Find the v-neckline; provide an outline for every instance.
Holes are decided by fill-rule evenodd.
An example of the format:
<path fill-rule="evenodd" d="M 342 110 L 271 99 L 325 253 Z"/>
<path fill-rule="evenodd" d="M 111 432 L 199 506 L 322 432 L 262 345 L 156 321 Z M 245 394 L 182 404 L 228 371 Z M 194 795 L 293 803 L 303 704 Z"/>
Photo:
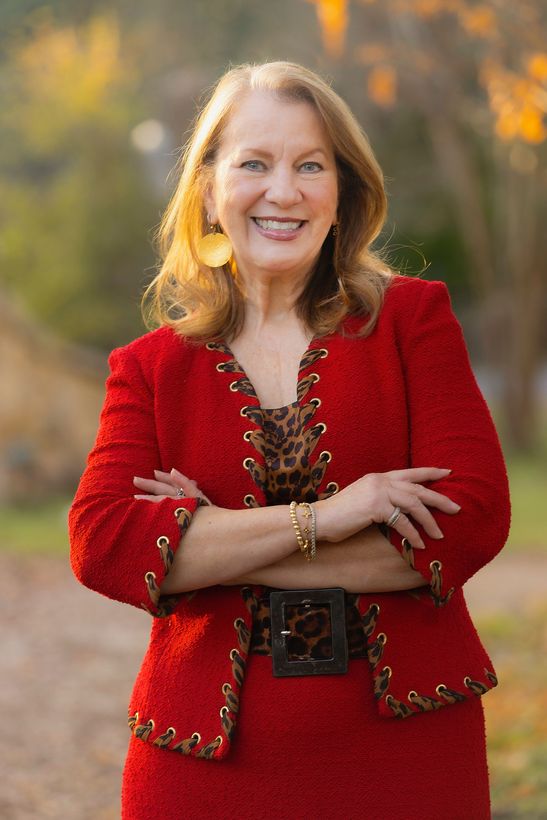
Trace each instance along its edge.
<path fill-rule="evenodd" d="M 296 386 L 296 399 L 277 408 L 263 408 L 260 402 L 254 385 L 241 363 L 234 353 L 229 343 L 224 339 L 222 343 L 228 353 L 233 360 L 234 364 L 239 370 L 251 389 L 253 397 L 256 401 L 257 407 L 265 412 L 282 409 L 286 407 L 292 407 L 296 405 L 300 405 L 300 399 L 298 395 L 298 388 L 301 371 L 306 368 L 305 361 L 309 353 L 317 347 L 320 337 L 314 335 L 300 358 L 297 373 Z"/>

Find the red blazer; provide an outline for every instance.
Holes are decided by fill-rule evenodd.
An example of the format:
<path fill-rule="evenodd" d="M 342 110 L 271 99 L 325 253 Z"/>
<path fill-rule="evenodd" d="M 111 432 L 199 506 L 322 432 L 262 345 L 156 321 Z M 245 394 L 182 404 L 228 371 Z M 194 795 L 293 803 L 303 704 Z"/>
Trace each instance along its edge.
<path fill-rule="evenodd" d="M 237 717 L 240 688 L 244 678 L 253 611 L 261 588 L 216 586 L 160 600 L 158 591 L 198 503 L 193 499 L 168 499 L 156 504 L 133 500 L 133 475 L 151 476 L 153 469 L 178 468 L 197 481 L 203 492 L 220 506 L 233 509 L 263 504 L 264 440 L 260 432 L 259 404 L 251 385 L 225 345 L 192 343 L 163 327 L 113 352 L 99 432 L 69 515 L 73 570 L 81 582 L 105 595 L 147 610 L 154 616 L 150 644 L 137 679 L 130 704 L 129 723 L 136 735 L 157 745 L 198 756 L 220 758 L 227 754 Z M 453 472 L 434 486 L 462 506 L 457 516 L 434 512 L 445 539 L 433 540 L 421 531 L 427 549 L 415 552 L 392 531 L 392 542 L 430 584 L 417 591 L 359 595 L 359 606 L 367 637 L 378 709 L 385 718 L 405 717 L 483 694 L 497 683 L 490 661 L 471 622 L 462 593 L 462 584 L 501 550 L 509 529 L 509 504 L 506 472 L 495 428 L 471 370 L 460 327 L 451 310 L 445 284 L 397 276 L 390 285 L 377 326 L 367 339 L 352 336 L 360 321 L 347 319 L 342 332 L 313 340 L 301 363 L 298 391 L 315 460 L 314 474 L 318 495 L 326 497 L 366 473 L 413 466 L 450 467 Z"/>

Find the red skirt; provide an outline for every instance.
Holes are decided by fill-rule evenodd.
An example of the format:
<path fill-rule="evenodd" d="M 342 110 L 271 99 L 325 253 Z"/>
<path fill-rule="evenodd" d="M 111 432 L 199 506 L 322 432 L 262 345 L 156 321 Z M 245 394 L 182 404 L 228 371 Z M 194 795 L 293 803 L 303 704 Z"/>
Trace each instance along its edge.
<path fill-rule="evenodd" d="M 256 820 L 317 820 L 321 818 L 364 820 L 489 820 L 490 808 L 483 713 L 479 697 L 402 720 L 379 718 L 372 692 L 371 670 L 366 660 L 351 660 L 347 674 L 315 677 L 273 678 L 270 657 L 251 654 L 241 696 L 241 712 L 229 757 L 220 761 L 191 758 L 157 748 L 132 736 L 124 771 L 122 794 L 122 820 L 180 820 L 192 816 L 233 820 L 250 817 Z"/>

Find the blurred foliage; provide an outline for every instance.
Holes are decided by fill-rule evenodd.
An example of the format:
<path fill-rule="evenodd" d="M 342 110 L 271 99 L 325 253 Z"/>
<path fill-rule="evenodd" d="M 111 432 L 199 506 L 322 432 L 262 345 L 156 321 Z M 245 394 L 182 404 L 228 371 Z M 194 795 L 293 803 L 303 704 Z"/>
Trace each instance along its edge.
<path fill-rule="evenodd" d="M 119 33 L 115 18 L 97 16 L 79 31 L 40 23 L 29 40 L 12 42 L 2 74 L 4 89 L 0 127 L 3 149 L 0 159 L 0 173 L 3 195 L 0 204 L 0 259 L 3 281 L 17 291 L 39 316 L 67 337 L 91 344 L 112 346 L 122 338 L 138 334 L 140 327 L 137 304 L 144 262 L 154 261 L 147 246 L 148 232 L 156 214 L 136 153 L 128 150 L 128 126 L 143 116 L 137 101 L 138 78 L 130 61 L 120 55 Z"/>
<path fill-rule="evenodd" d="M 522 549 L 543 551 L 547 550 L 547 506 L 545 502 L 547 495 L 547 459 L 539 457 L 534 459 L 521 456 L 516 456 L 508 461 L 508 468 L 511 490 L 512 514 L 511 527 L 508 544 L 511 549 Z"/>
<path fill-rule="evenodd" d="M 39 315 L 68 337 L 108 348 L 135 335 L 140 326 L 137 305 L 140 293 L 156 262 L 150 236 L 169 193 L 168 184 L 151 186 L 145 160 L 130 142 L 132 131 L 141 121 L 156 118 L 169 127 L 172 145 L 163 146 L 165 177 L 202 94 L 229 62 L 285 57 L 299 60 L 330 75 L 370 132 L 394 195 L 384 239 L 393 238 L 402 252 L 394 254 L 403 269 L 422 270 L 412 248 L 435 260 L 430 276 L 447 280 L 455 292 L 476 288 L 454 210 L 440 175 L 432 172 L 428 129 L 421 111 L 412 104 L 407 74 L 437 85 L 442 81 L 440 65 L 433 65 L 432 40 L 415 23 L 443 20 L 449 14 L 469 41 L 466 54 L 456 68 L 464 76 L 464 117 L 483 132 L 486 99 L 476 92 L 480 76 L 503 116 L 508 116 L 507 89 L 519 95 L 526 112 L 539 100 L 546 69 L 540 49 L 529 51 L 524 77 L 493 60 L 492 10 L 471 9 L 461 0 L 391 0 L 379 11 L 374 0 L 352 4 L 338 0 L 252 4 L 247 0 L 211 0 L 201 3 L 160 0 L 152 6 L 142 0 L 54 0 L 46 5 L 38 0 L 4 3 L 0 12 L 0 40 L 3 44 L 0 75 L 4 103 L 0 120 L 0 138 L 6 151 L 0 164 L 0 182 L 5 193 L 0 211 L 0 279 L 22 294 Z M 402 51 L 386 38 L 381 17 L 389 12 L 409 41 Z M 486 179 L 491 172 L 483 152 L 481 173 Z M 516 153 L 520 164 L 532 161 L 529 154 Z M 519 24 L 519 42 L 530 39 Z M 322 33 L 327 54 L 317 46 Z M 475 65 L 475 81 L 469 75 L 469 66 Z M 321 28 L 312 25 L 316 11 Z M 525 3 L 530 15 L 536 4 Z M 509 10 L 502 21 L 513 19 Z"/>
<path fill-rule="evenodd" d="M 267 59 L 282 40 L 304 59 L 311 58 L 320 34 L 308 38 L 308 47 L 302 45 L 301 26 L 313 22 L 313 9 L 301 3 L 292 15 L 296 28 L 285 37 L 276 24 L 280 11 L 290 13 L 290 0 L 251 10 L 248 0 L 212 0 L 202 3 L 159 1 L 155 4 L 85 0 L 45 3 L 29 0 L 3 3 L 0 12 L 0 86 L 3 104 L 0 116 L 0 188 L 0 284 L 17 294 L 39 318 L 66 338 L 109 349 L 143 332 L 139 308 L 140 294 L 153 273 L 157 260 L 151 237 L 170 192 L 167 178 L 200 96 L 231 60 Z M 132 137 L 141 123 L 159 123 L 167 135 L 156 153 L 139 149 Z"/>
<path fill-rule="evenodd" d="M 484 698 L 493 809 L 493 817 L 535 820 L 547 817 L 547 666 L 539 660 L 547 654 L 547 609 L 543 607 L 517 616 L 510 613 L 504 613 L 478 620 L 478 629 L 493 659 L 501 685 Z"/>
<path fill-rule="evenodd" d="M 391 108 L 400 99 L 399 86 L 408 82 L 403 69 L 412 66 L 415 76 L 440 81 L 443 73 L 455 71 L 466 81 L 460 92 L 476 106 L 480 99 L 477 94 L 477 86 L 486 89 L 495 134 L 502 141 L 522 140 L 531 144 L 540 144 L 547 138 L 545 88 L 547 77 L 547 55 L 545 51 L 544 20 L 539 4 L 526 0 L 518 4 L 503 4 L 489 0 L 474 3 L 467 0 L 381 0 L 362 0 L 354 6 L 368 7 L 369 19 L 377 22 L 383 15 L 407 40 L 409 49 L 403 54 L 396 50 L 394 42 L 379 25 L 369 30 L 369 35 L 355 48 L 355 57 L 366 69 L 366 87 L 369 98 L 380 107 Z M 326 51 L 334 57 L 340 57 L 343 53 L 351 18 L 349 0 L 308 0 L 315 5 Z M 427 35 L 443 29 L 433 27 L 440 21 L 449 23 L 450 39 L 443 38 L 438 42 L 431 42 Z M 438 59 L 441 47 L 445 47 L 445 65 Z M 374 6 L 381 6 L 381 13 L 374 18 Z M 454 48 L 460 51 L 459 60 L 454 53 Z M 485 116 L 482 106 L 477 115 Z"/>
<path fill-rule="evenodd" d="M 56 498 L 48 501 L 30 505 L 8 506 L 0 506 L 0 550 L 20 555 L 55 555 L 68 553 L 69 548 L 67 526 L 67 516 L 71 500 L 66 498 Z"/>
<path fill-rule="evenodd" d="M 195 112 L 206 91 L 230 63 L 282 58 L 303 62 L 330 79 L 365 126 L 386 175 L 391 217 L 379 242 L 388 244 L 396 267 L 447 281 L 458 305 L 472 297 L 479 305 L 482 332 L 472 337 L 491 366 L 504 369 L 506 426 L 515 447 L 533 449 L 537 428 L 534 383 L 546 340 L 542 311 L 546 301 L 544 230 L 546 204 L 542 195 L 547 70 L 545 15 L 538 0 L 503 5 L 495 0 L 279 0 L 275 3 L 253 3 L 249 0 L 158 0 L 153 5 L 143 0 L 5 0 L 0 9 L 0 140 L 4 149 L 0 161 L 0 285 L 18 294 L 40 318 L 67 338 L 108 349 L 143 332 L 138 305 L 143 287 L 158 262 L 151 238 L 174 181 L 169 175 Z M 138 139 L 156 133 L 156 145 Z"/>
<path fill-rule="evenodd" d="M 388 144 L 388 170 L 400 156 L 398 190 L 408 190 L 415 206 L 400 211 L 403 222 L 412 211 L 425 221 L 421 236 L 439 249 L 438 238 L 456 232 L 471 293 L 481 312 L 481 357 L 503 373 L 504 421 L 512 448 L 533 451 L 539 431 L 536 382 L 547 342 L 544 317 L 547 308 L 546 235 L 543 227 L 547 213 L 545 158 L 547 142 L 547 7 L 536 0 L 510 4 L 491 0 L 363 0 L 313 0 L 328 54 L 360 69 L 360 93 L 374 110 L 370 119 L 383 122 Z M 406 129 L 398 141 L 393 132 L 401 122 L 401 115 L 412 110 L 424 136 L 423 145 L 408 145 Z M 410 177 L 408 169 L 417 162 L 421 170 Z M 444 247 L 440 259 L 441 270 L 449 248 Z"/>

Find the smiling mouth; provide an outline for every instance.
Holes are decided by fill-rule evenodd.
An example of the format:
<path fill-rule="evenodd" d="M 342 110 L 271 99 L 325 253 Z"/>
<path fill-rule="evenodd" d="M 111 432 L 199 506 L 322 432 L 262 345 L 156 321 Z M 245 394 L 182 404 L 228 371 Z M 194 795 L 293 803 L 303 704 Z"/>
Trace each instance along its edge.
<path fill-rule="evenodd" d="M 304 224 L 305 220 L 294 220 L 270 218 L 263 218 L 251 217 L 257 226 L 266 231 L 284 231 L 284 232 L 297 230 Z"/>

